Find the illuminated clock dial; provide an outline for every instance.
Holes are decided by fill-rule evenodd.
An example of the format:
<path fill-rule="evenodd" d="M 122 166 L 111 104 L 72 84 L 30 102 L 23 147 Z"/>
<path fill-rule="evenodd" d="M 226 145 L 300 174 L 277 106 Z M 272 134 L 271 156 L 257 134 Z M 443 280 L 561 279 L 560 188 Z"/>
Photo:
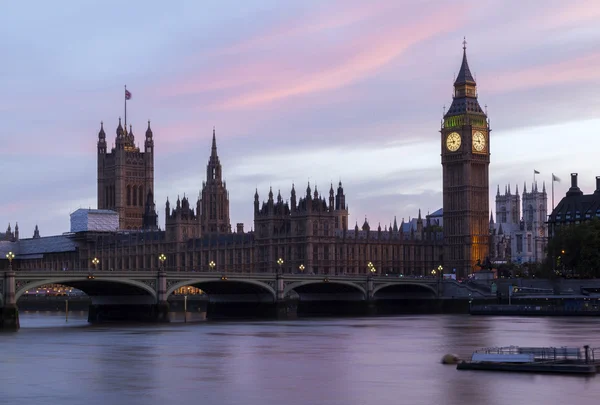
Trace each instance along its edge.
<path fill-rule="evenodd" d="M 485 150 L 486 145 L 486 141 L 485 136 L 482 132 L 478 131 L 475 131 L 473 135 L 473 149 L 478 152 L 481 152 Z"/>
<path fill-rule="evenodd" d="M 446 142 L 446 146 L 449 151 L 454 152 L 458 150 L 460 148 L 461 144 L 461 136 L 456 132 L 451 132 L 447 137 Z"/>

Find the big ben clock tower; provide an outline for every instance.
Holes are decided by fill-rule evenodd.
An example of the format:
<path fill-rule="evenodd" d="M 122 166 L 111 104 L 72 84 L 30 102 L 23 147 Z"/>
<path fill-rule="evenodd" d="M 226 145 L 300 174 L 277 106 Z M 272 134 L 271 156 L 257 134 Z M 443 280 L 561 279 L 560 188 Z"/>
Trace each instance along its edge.
<path fill-rule="evenodd" d="M 478 103 L 476 83 L 469 69 L 466 54 L 466 42 L 463 42 L 463 58 L 459 73 L 454 84 L 454 92 L 452 104 L 444 116 L 441 131 L 441 161 L 443 169 L 443 220 L 444 252 L 443 259 L 446 273 L 455 269 L 457 276 L 464 277 L 479 269 L 477 263 L 484 263 L 489 256 L 489 196 L 490 130 L 487 116 Z"/>

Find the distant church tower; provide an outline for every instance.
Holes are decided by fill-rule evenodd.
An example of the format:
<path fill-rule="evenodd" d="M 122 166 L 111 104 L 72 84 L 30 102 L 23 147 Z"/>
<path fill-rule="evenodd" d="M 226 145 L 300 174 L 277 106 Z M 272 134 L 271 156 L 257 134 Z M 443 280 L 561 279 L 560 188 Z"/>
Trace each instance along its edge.
<path fill-rule="evenodd" d="M 478 103 L 476 83 L 469 69 L 466 54 L 466 42 L 463 42 L 463 58 L 459 73 L 454 84 L 454 92 L 452 104 L 443 118 L 441 133 L 441 159 L 443 170 L 443 220 L 444 250 L 443 259 L 446 273 L 455 269 L 458 276 L 463 277 L 479 269 L 476 264 L 485 262 L 489 255 L 489 176 L 488 169 L 490 161 L 489 135 L 490 129 L 486 115 Z"/>
<path fill-rule="evenodd" d="M 102 122 L 98 137 L 97 147 L 98 151 L 98 209 L 107 209 L 116 211 L 119 215 L 119 229 L 142 229 L 146 207 L 146 202 L 154 187 L 154 149 L 153 134 L 148 120 L 148 126 L 145 136 L 144 150 L 142 151 L 136 146 L 132 128 L 122 128 L 120 117 L 116 132 L 115 145 L 109 153 L 107 149 L 106 136 Z"/>
<path fill-rule="evenodd" d="M 216 137 L 214 127 L 213 132 L 211 153 L 207 167 L 207 176 L 201 192 L 201 197 L 197 205 L 197 213 L 199 217 L 201 233 L 231 233 L 231 227 L 229 215 L 229 196 L 226 188 L 226 184 L 222 179 L 222 168 L 217 154 Z"/>

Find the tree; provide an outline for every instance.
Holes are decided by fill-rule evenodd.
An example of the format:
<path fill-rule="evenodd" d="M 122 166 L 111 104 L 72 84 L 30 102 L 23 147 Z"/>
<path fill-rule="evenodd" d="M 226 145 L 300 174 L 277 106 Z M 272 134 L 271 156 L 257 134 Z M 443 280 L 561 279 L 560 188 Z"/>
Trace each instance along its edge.
<path fill-rule="evenodd" d="M 558 230 L 555 236 L 549 241 L 548 248 L 548 257 L 546 265 L 552 269 L 566 277 L 569 276 L 573 277 L 594 278 L 600 277 L 600 220 L 596 218 L 577 224 L 562 225 Z"/>

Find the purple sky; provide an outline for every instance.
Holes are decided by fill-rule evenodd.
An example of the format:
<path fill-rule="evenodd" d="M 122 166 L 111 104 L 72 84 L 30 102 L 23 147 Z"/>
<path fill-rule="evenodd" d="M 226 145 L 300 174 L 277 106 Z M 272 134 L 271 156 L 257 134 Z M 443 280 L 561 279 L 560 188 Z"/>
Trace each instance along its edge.
<path fill-rule="evenodd" d="M 25 2 L 5 2 L 0 17 L 0 168 L 0 229 L 18 221 L 22 237 L 31 237 L 36 222 L 43 236 L 69 231 L 69 213 L 79 208 L 96 207 L 96 141 L 101 119 L 112 144 L 119 116 L 123 116 L 123 84 L 134 94 L 128 105 L 128 119 L 139 143 L 151 118 L 155 142 L 155 194 L 161 227 L 166 199 L 189 194 L 194 202 L 204 179 L 213 125 L 231 201 L 231 223 L 244 222 L 247 230 L 251 229 L 254 189 L 265 201 L 270 186 L 288 199 L 292 182 L 303 191 L 308 180 L 322 192 L 342 178 L 349 206 L 351 226 L 367 217 L 372 226 L 416 216 L 420 207 L 424 214 L 442 207 L 439 125 L 443 108 L 451 103 L 453 77 L 460 67 L 463 35 L 467 38 L 468 61 L 478 83 L 480 105 L 487 105 L 493 131 L 491 136 L 490 199 L 495 195 L 497 185 L 531 183 L 534 168 L 541 172 L 537 180 L 549 182 L 552 171 L 564 181 L 554 186 L 557 202 L 569 186 L 569 172 L 578 172 L 580 186 L 585 193 L 594 191 L 600 145 L 600 12 L 599 0 L 480 1 L 312 0 L 176 1 L 102 1 L 38 2 L 35 9 Z"/>

